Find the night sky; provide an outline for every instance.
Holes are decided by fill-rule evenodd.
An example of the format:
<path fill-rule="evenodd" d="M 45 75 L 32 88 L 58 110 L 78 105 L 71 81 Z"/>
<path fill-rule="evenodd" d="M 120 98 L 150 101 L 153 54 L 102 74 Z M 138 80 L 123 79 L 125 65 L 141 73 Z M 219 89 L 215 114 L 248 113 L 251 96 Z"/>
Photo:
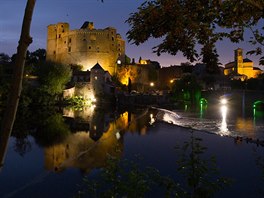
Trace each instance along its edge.
<path fill-rule="evenodd" d="M 120 33 L 123 39 L 126 40 L 126 33 L 129 29 L 129 25 L 125 22 L 131 12 L 135 12 L 144 0 L 104 0 L 104 4 L 99 0 L 36 0 L 36 3 L 31 26 L 31 35 L 33 38 L 33 43 L 29 46 L 29 51 L 34 51 L 39 48 L 46 48 L 47 25 L 51 24 L 55 24 L 59 22 L 66 22 L 70 24 L 70 29 L 79 29 L 82 25 L 84 21 L 89 21 L 94 22 L 95 29 L 103 29 L 109 26 L 116 28 L 118 33 Z M 0 0 L 1 4 L 0 9 L 0 53 L 6 53 L 10 55 L 15 54 L 20 34 L 24 11 L 27 0 Z M 149 59 L 160 62 L 161 66 L 166 66 L 178 64 L 189 61 L 181 56 L 183 55 L 171 56 L 166 54 L 159 56 L 159 57 L 152 53 L 152 47 L 156 45 L 159 41 L 158 40 L 150 39 L 147 43 L 137 46 L 131 44 L 126 41 L 126 54 L 131 58 L 135 58 L 136 62 L 140 56 L 144 59 Z M 233 61 L 234 50 L 239 47 L 244 49 L 244 58 L 247 50 L 251 49 L 249 45 L 246 42 L 238 44 L 230 44 L 230 42 L 222 41 L 217 44 L 220 62 L 223 64 Z M 258 66 L 259 57 L 251 56 L 246 56 L 254 62 L 254 66 Z"/>

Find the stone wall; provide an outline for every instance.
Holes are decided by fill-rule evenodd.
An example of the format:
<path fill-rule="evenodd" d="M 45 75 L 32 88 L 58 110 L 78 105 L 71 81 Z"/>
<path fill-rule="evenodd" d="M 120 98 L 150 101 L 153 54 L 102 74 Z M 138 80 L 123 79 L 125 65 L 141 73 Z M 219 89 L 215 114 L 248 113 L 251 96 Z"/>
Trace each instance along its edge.
<path fill-rule="evenodd" d="M 84 71 L 89 70 L 97 63 L 103 65 L 103 69 L 107 71 L 112 75 L 114 74 L 116 65 L 118 59 L 124 62 L 125 60 L 125 42 L 117 32 L 115 28 L 110 27 L 103 29 L 93 29 L 89 28 L 73 30 L 70 30 L 68 23 L 60 23 L 48 26 L 47 43 L 47 60 L 48 60 L 65 64 L 77 64 L 82 65 Z"/>

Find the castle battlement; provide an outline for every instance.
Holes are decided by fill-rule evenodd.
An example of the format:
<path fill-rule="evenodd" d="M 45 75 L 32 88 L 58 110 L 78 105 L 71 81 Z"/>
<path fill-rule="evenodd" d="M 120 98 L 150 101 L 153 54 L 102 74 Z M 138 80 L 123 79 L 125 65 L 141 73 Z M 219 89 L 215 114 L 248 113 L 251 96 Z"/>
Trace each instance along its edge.
<path fill-rule="evenodd" d="M 122 38 L 120 34 L 117 33 L 115 28 L 111 27 L 108 27 L 104 29 L 95 29 L 93 23 L 86 21 L 80 29 L 70 30 L 70 27 L 68 23 L 61 22 L 56 24 L 52 24 L 47 26 L 48 31 L 47 38 L 47 60 L 58 62 L 64 64 L 78 64 L 83 66 L 83 70 L 89 70 L 92 66 L 96 64 L 97 62 L 101 64 L 104 70 L 109 71 L 110 74 L 114 74 L 117 60 L 120 60 L 124 62 L 125 56 L 125 42 Z"/>

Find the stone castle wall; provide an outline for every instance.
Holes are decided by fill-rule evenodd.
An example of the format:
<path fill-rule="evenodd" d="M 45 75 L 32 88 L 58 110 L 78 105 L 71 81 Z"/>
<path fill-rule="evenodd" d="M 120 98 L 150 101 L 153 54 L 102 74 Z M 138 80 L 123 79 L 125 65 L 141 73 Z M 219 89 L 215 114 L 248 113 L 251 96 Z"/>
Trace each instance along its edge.
<path fill-rule="evenodd" d="M 84 71 L 89 70 L 98 62 L 102 66 L 104 70 L 109 71 L 110 75 L 114 74 L 118 58 L 124 63 L 125 53 L 125 42 L 117 32 L 115 28 L 110 27 L 103 29 L 93 29 L 92 27 L 74 30 L 70 30 L 68 23 L 56 23 L 58 24 L 48 26 L 47 41 L 47 60 L 48 60 L 65 64 L 78 64 L 82 65 Z"/>

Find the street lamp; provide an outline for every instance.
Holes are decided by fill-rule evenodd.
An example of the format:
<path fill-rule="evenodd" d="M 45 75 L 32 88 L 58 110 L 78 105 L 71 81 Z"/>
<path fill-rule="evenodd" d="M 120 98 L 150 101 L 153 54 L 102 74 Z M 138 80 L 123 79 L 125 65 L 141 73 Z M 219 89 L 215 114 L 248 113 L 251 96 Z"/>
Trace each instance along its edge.
<path fill-rule="evenodd" d="M 114 74 L 116 75 L 117 68 L 116 67 L 121 65 L 122 61 L 121 63 L 121 60 L 118 59 L 116 63 L 118 64 L 115 66 L 115 69 Z"/>

